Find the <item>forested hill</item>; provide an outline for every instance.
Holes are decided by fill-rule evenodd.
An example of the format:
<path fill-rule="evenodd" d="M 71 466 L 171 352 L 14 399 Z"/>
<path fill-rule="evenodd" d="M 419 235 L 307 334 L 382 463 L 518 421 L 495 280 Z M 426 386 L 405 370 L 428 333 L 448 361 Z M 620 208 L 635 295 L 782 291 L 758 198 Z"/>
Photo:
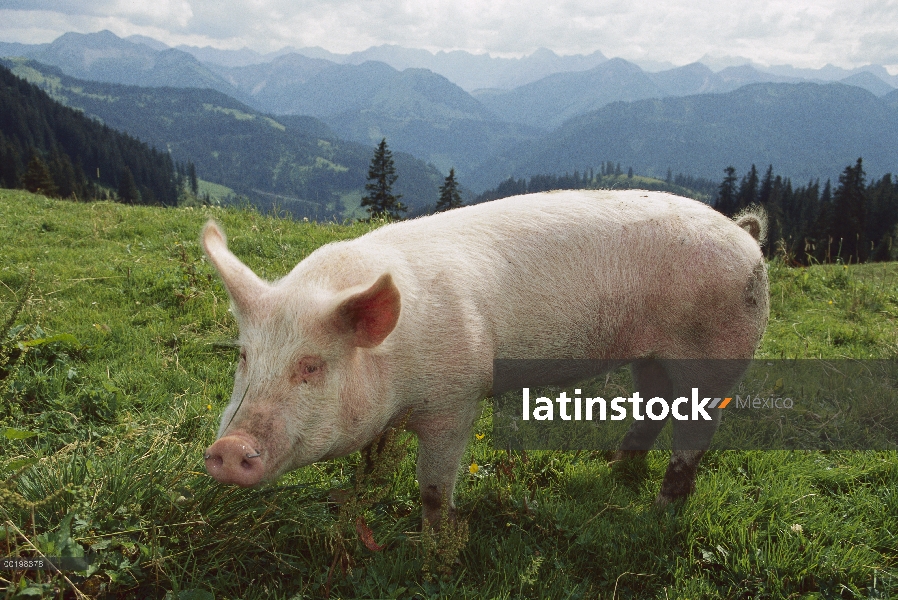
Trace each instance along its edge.
<path fill-rule="evenodd" d="M 175 205 L 178 197 L 173 161 L 167 152 L 161 152 L 134 138 L 88 118 L 79 112 L 60 104 L 37 87 L 13 75 L 8 69 L 0 65 L 0 186 L 9 188 L 22 187 L 50 195 L 83 199 L 110 197 L 110 193 L 127 201 L 146 204 Z"/>
<path fill-rule="evenodd" d="M 898 152 L 898 112 L 895 91 L 881 98 L 861 88 L 842 84 L 785 83 L 762 83 L 745 86 L 732 92 L 613 103 L 572 119 L 536 142 L 521 145 L 495 159 L 478 173 L 477 180 L 468 183 L 475 189 L 492 185 L 511 176 L 517 179 L 539 173 L 561 173 L 575 169 L 587 169 L 610 159 L 641 174 L 663 178 L 667 170 L 717 180 L 728 163 L 745 170 L 750 164 L 775 165 L 795 181 L 826 180 L 862 155 L 868 172 L 876 176 L 895 171 Z"/>
<path fill-rule="evenodd" d="M 312 117 L 294 116 L 269 116 L 215 90 L 183 88 L 149 88 L 79 80 L 65 75 L 57 69 L 31 61 L 15 59 L 5 61 L 19 75 L 40 86 L 56 98 L 94 118 L 166 150 L 179 162 L 193 161 L 199 178 L 226 186 L 263 209 L 278 206 L 296 216 L 321 220 L 354 216 L 363 192 L 373 147 L 341 140 L 322 122 Z M 412 214 L 419 214 L 436 203 L 442 176 L 436 169 L 407 154 L 394 153 L 398 174 L 396 191 L 404 196 Z"/>

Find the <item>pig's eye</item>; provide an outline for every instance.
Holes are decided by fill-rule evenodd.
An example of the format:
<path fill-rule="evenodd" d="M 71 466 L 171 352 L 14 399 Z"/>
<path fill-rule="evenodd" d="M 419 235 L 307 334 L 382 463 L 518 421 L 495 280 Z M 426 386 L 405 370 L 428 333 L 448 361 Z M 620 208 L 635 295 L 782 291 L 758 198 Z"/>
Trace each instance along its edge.
<path fill-rule="evenodd" d="M 325 363 L 320 357 L 312 356 L 306 356 L 296 362 L 291 378 L 292 383 L 297 384 L 316 384 L 321 382 L 325 369 Z"/>

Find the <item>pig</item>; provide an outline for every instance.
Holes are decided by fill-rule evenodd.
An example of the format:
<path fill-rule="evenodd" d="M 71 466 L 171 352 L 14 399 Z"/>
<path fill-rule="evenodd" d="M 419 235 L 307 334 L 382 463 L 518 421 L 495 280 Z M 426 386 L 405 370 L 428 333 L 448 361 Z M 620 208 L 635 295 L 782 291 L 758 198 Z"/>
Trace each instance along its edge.
<path fill-rule="evenodd" d="M 512 197 L 386 225 L 354 240 L 330 243 L 315 250 L 282 279 L 266 283 L 229 251 L 223 231 L 211 220 L 202 231 L 202 246 L 226 287 L 239 328 L 240 355 L 232 397 L 223 414 L 217 439 L 205 452 L 206 471 L 219 482 L 256 487 L 296 468 L 358 451 L 404 417 L 419 441 L 416 471 L 425 523 L 438 524 L 442 509 L 454 515 L 453 491 L 481 399 L 492 395 L 494 358 L 544 358 L 609 359 L 631 362 L 635 383 L 643 397 L 687 395 L 685 379 L 665 366 L 664 359 L 752 359 L 770 314 L 766 264 L 761 250 L 767 221 L 761 209 L 732 220 L 701 202 L 665 193 L 630 191 L 560 191 Z M 673 452 L 656 501 L 662 505 L 692 492 L 697 468 L 717 426 L 717 419 L 709 423 L 674 422 Z M 644 454 L 665 422 L 642 421 L 623 439 L 620 456 Z M 725 372 L 692 372 L 689 384 L 723 393 L 741 376 L 741 371 Z"/>

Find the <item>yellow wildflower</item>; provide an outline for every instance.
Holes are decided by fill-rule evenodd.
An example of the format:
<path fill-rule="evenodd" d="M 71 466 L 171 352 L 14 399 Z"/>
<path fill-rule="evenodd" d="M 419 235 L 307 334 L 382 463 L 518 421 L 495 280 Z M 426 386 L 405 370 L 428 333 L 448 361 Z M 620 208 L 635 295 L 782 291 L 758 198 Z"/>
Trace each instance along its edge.
<path fill-rule="evenodd" d="M 476 474 L 479 470 L 479 465 L 474 461 L 473 460 L 469 468 L 469 472 L 472 474 Z"/>
<path fill-rule="evenodd" d="M 485 436 L 485 434 L 481 433 L 476 433 L 475 436 L 477 440 L 482 440 Z"/>

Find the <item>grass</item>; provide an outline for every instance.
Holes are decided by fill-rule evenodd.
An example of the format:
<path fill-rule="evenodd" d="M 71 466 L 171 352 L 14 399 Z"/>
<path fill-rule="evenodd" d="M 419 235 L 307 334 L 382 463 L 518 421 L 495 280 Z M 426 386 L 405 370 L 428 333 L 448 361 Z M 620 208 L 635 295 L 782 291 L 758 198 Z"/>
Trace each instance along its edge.
<path fill-rule="evenodd" d="M 16 323 L 30 326 L 28 351 L 18 363 L 0 403 L 0 555 L 94 555 L 90 570 L 63 574 L 0 571 L 3 597 L 218 598 L 494 597 L 499 598 L 887 598 L 898 591 L 898 455 L 888 452 L 713 452 L 702 462 L 695 495 L 662 511 L 652 506 L 669 454 L 652 451 L 644 464 L 611 469 L 606 453 L 508 452 L 493 450 L 488 405 L 475 427 L 457 497 L 460 514 L 469 524 L 469 538 L 447 576 L 427 580 L 421 572 L 434 562 L 434 543 L 420 534 L 420 504 L 414 477 L 414 439 L 399 457 L 388 495 L 363 509 L 358 537 L 347 536 L 338 490 L 352 487 L 359 455 L 303 468 L 260 490 L 241 490 L 216 484 L 203 472 L 202 450 L 213 440 L 219 416 L 229 398 L 236 350 L 228 344 L 237 334 L 224 291 L 197 245 L 201 225 L 211 216 L 224 224 L 233 250 L 263 277 L 278 278 L 321 243 L 360 235 L 374 226 L 299 223 L 226 208 L 159 209 L 103 203 L 77 204 L 0 189 L 0 324 L 12 313 L 33 268 L 35 281 Z M 790 268 L 771 262 L 772 316 L 760 357 L 897 357 L 898 264 Z M 365 527 L 376 544 L 365 544 Z"/>
<path fill-rule="evenodd" d="M 229 187 L 219 184 L 198 179 L 198 195 L 201 197 L 208 195 L 214 204 L 219 204 L 226 198 L 235 195 L 234 191 Z"/>

